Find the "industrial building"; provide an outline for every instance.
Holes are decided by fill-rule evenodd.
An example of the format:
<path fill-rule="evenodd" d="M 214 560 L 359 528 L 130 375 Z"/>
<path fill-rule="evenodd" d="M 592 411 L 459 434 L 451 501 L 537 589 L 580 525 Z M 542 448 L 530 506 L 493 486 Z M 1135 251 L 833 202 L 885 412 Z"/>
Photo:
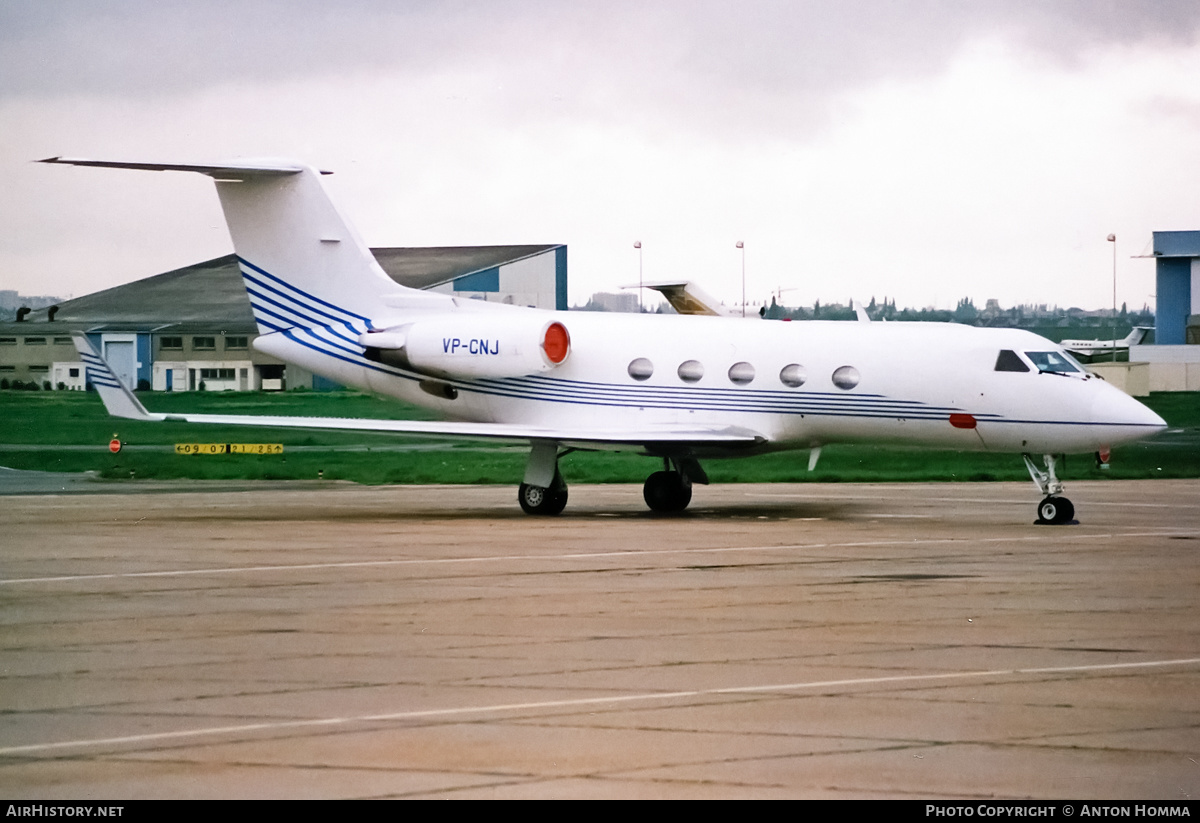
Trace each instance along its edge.
<path fill-rule="evenodd" d="M 1153 233 L 1152 251 L 1149 257 L 1155 260 L 1156 282 L 1155 343 L 1151 345 L 1137 345 L 1130 348 L 1130 364 L 1146 363 L 1146 391 L 1200 391 L 1200 231 L 1162 231 Z"/>
<path fill-rule="evenodd" d="M 325 379 L 257 352 L 251 345 L 258 331 L 235 258 L 232 254 L 22 314 L 20 321 L 0 323 L 0 380 L 65 389 L 84 390 L 86 377 L 71 338 L 73 332 L 84 332 L 127 385 L 160 391 L 207 390 L 276 390 L 301 387 L 320 389 L 333 387 Z M 384 271 L 400 285 L 493 302 L 553 309 L 567 308 L 567 247 L 563 245 L 516 245 L 508 246 L 371 249 Z"/>
<path fill-rule="evenodd" d="M 256 352 L 251 344 L 258 333 L 234 255 L 229 255 L 25 313 L 19 322 L 0 322 L 0 381 L 83 390 L 86 378 L 71 340 L 72 332 L 85 332 L 128 385 L 157 391 L 328 388 L 333 386 L 323 378 Z M 382 248 L 371 250 L 382 267 L 398 284 L 495 302 L 562 310 L 567 309 L 567 247 L 563 245 L 517 245 L 476 247 Z M 1129 362 L 1095 363 L 1089 367 L 1136 397 L 1155 391 L 1200 391 L 1200 231 L 1154 231 L 1151 258 L 1155 260 L 1157 292 L 1154 344 L 1130 346 Z M 637 295 L 614 295 L 610 310 L 636 305 Z"/>

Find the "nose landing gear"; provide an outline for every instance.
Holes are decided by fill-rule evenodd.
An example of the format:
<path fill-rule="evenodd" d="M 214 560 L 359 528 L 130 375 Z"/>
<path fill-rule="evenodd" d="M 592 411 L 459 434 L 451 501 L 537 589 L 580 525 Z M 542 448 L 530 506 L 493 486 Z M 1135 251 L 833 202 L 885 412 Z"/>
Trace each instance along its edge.
<path fill-rule="evenodd" d="M 1070 522 L 1074 515 L 1074 506 L 1068 499 L 1062 497 L 1048 496 L 1038 505 L 1038 522 L 1048 524 L 1061 524 Z"/>
<path fill-rule="evenodd" d="M 1032 479 L 1045 497 L 1038 506 L 1038 524 L 1047 524 L 1060 525 L 1073 522 L 1074 514 L 1074 505 L 1066 498 L 1061 496 L 1064 487 L 1056 475 L 1057 456 L 1048 454 L 1043 456 L 1046 467 L 1045 472 L 1038 468 L 1028 454 L 1024 454 L 1023 459 Z"/>

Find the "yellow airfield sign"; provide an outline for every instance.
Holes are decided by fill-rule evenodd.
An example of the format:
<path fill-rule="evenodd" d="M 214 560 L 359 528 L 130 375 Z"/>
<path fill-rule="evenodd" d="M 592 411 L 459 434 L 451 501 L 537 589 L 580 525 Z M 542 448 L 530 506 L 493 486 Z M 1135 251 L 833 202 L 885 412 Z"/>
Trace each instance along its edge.
<path fill-rule="evenodd" d="M 283 444 L 243 444 L 235 443 L 231 444 L 223 443 L 177 443 L 174 448 L 176 453 L 191 455 L 202 454 L 206 455 L 227 454 L 254 454 L 263 455 L 282 454 L 284 450 Z"/>

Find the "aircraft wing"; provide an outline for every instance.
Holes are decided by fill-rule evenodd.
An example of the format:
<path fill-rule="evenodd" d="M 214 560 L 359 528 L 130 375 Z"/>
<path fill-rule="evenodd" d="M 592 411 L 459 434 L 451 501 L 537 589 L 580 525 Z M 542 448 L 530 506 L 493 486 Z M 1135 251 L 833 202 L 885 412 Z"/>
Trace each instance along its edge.
<path fill-rule="evenodd" d="M 615 430 L 572 426 L 536 426 L 493 423 L 395 420 L 385 419 L 173 413 L 149 412 L 132 392 L 120 380 L 84 335 L 76 334 L 73 340 L 87 371 L 87 379 L 97 391 L 110 415 L 149 422 L 170 422 L 324 430 L 383 432 L 447 439 L 482 439 L 514 442 L 553 441 L 569 446 L 598 449 L 626 446 L 647 448 L 691 445 L 724 448 L 749 448 L 766 442 L 767 438 L 759 433 L 739 427 L 644 428 Z"/>

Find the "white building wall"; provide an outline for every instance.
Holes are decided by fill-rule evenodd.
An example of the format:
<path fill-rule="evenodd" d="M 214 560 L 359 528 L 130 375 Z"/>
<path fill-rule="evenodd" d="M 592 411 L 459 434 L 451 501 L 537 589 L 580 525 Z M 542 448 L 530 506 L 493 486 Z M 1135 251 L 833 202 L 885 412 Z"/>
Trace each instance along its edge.
<path fill-rule="evenodd" d="M 207 391 L 247 391 L 262 388 L 252 362 L 248 360 L 194 360 L 189 361 L 159 361 L 154 364 L 152 386 L 154 391 L 168 391 L 168 372 L 171 372 L 170 382 L 172 391 L 199 390 L 202 381 Z M 221 377 L 214 375 L 221 371 L 232 372 L 232 376 Z"/>
<path fill-rule="evenodd" d="M 80 360 L 73 362 L 54 362 L 51 367 L 50 376 L 52 388 L 57 389 L 61 383 L 66 390 L 84 390 L 86 386 L 85 368 Z"/>
<path fill-rule="evenodd" d="M 1190 310 L 1190 315 L 1200 315 L 1200 258 L 1192 258 L 1190 264 L 1191 285 L 1190 293 L 1191 297 Z"/>
<path fill-rule="evenodd" d="M 1130 395 L 1136 397 L 1145 397 L 1151 392 L 1150 375 L 1150 364 L 1145 362 L 1102 362 L 1089 364 L 1085 367 L 1090 371 L 1099 375 L 1108 382 Z"/>
<path fill-rule="evenodd" d="M 189 364 L 189 368 L 196 367 L 196 385 L 198 389 L 203 382 L 206 391 L 244 391 L 252 388 L 250 375 L 253 374 L 253 364 L 248 360 L 242 361 L 199 361 L 193 364 Z M 228 376 L 216 376 L 221 372 L 233 372 Z"/>
<path fill-rule="evenodd" d="M 1200 391 L 1200 345 L 1138 345 L 1130 347 L 1130 362 L 1140 361 L 1149 363 L 1149 390 L 1154 392 L 1163 391 Z"/>
<path fill-rule="evenodd" d="M 552 251 L 502 266 L 499 275 L 500 293 L 513 296 L 512 303 L 516 305 L 529 306 L 553 310 L 556 306 L 555 286 L 556 282 L 556 254 Z"/>
<path fill-rule="evenodd" d="M 534 256 L 499 266 L 498 291 L 455 291 L 454 280 L 432 288 L 434 292 L 450 294 L 469 299 L 554 310 L 556 306 L 557 258 L 554 249 Z"/>
<path fill-rule="evenodd" d="M 157 361 L 152 368 L 152 390 L 157 391 L 187 391 L 187 373 L 188 363 L 181 361 Z M 168 380 L 168 372 L 172 373 Z"/>

